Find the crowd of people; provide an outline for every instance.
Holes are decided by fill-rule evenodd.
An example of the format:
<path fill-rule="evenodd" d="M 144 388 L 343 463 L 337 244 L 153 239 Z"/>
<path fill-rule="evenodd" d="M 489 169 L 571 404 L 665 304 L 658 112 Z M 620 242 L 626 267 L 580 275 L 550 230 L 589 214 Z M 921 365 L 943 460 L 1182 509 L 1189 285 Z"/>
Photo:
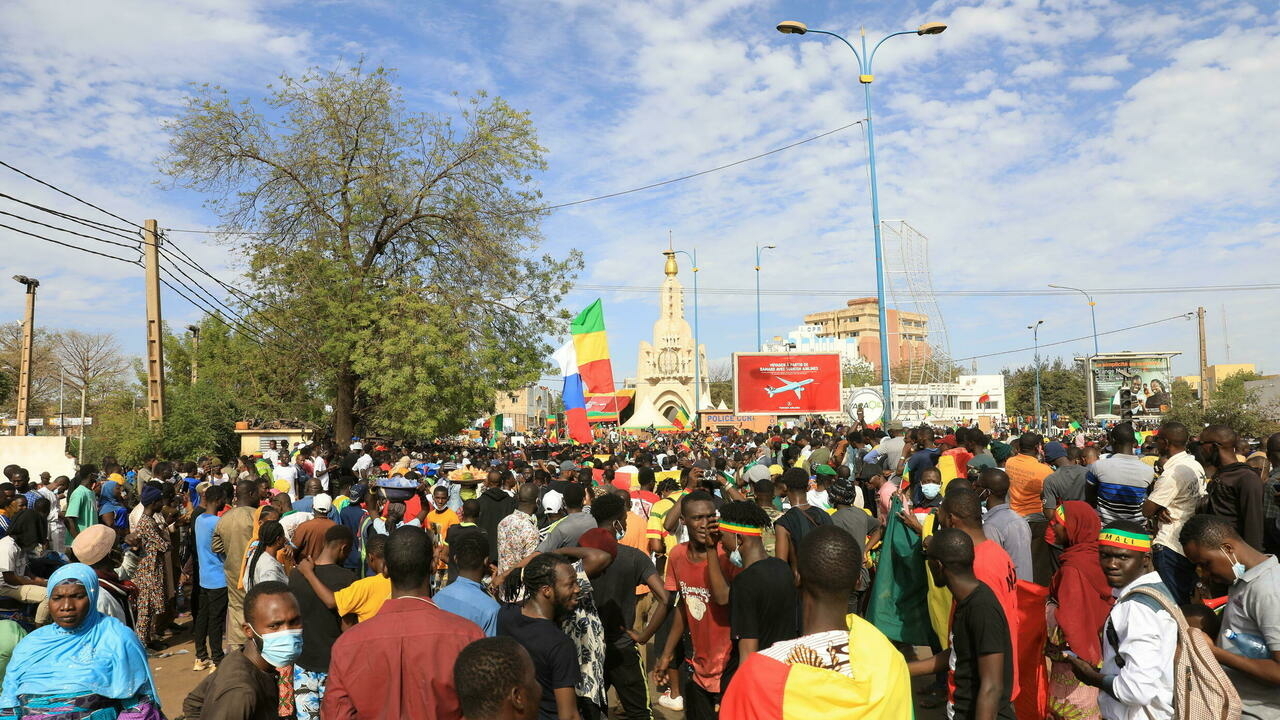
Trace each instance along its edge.
<path fill-rule="evenodd" d="M 6 466 L 0 497 L 0 718 L 162 718 L 147 656 L 173 643 L 179 617 L 190 612 L 196 677 L 180 711 L 190 720 L 236 718 L 653 718 L 652 704 L 694 720 L 821 717 L 910 718 L 919 708 L 944 708 L 948 718 L 1280 718 L 1280 433 L 1254 447 L 1226 426 L 1191 429 L 1169 421 L 1148 436 L 1121 422 L 1096 435 L 987 434 L 976 428 L 842 426 L 819 421 L 761 431 L 603 434 L 592 444 L 360 441 L 270 447 L 227 464 L 210 456 L 179 463 L 155 460 L 129 470 L 110 458 L 62 478 Z"/>

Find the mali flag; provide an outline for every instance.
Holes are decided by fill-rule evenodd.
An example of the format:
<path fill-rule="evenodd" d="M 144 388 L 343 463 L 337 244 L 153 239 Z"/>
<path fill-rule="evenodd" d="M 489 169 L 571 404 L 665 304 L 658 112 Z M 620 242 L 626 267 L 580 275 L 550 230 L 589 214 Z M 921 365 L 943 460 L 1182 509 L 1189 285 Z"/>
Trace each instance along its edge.
<path fill-rule="evenodd" d="M 856 615 L 848 615 L 850 675 L 817 666 L 824 659 L 809 657 L 804 646 L 794 647 L 785 663 L 760 652 L 749 655 L 736 672 L 721 704 L 720 717 L 736 720 L 842 720 L 846 719 L 909 720 L 913 717 L 912 693 L 906 659 L 874 626 Z"/>
<path fill-rule="evenodd" d="M 603 314 L 602 300 L 597 299 L 571 321 L 571 333 L 584 393 L 588 395 L 597 394 L 613 394 L 614 387 L 611 363 Z"/>
<path fill-rule="evenodd" d="M 677 407 L 675 416 L 672 419 L 672 423 L 677 430 L 682 431 L 688 429 L 689 420 L 689 416 L 686 410 L 682 407 Z"/>

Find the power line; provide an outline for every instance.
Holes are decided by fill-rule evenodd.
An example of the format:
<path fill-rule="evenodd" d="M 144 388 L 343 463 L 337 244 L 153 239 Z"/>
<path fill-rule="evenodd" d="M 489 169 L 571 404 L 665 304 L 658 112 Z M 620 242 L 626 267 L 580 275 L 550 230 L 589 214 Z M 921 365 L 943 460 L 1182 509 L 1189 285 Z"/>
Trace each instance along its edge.
<path fill-rule="evenodd" d="M 203 301 L 206 297 L 225 311 L 225 315 L 233 325 L 240 329 L 242 333 L 248 334 L 260 340 L 266 340 L 266 336 L 246 324 L 248 320 L 203 288 L 189 275 L 167 258 L 161 257 L 161 271 L 164 272 L 164 261 L 168 261 L 170 266 L 180 274 L 189 283 L 188 287 Z M 169 272 L 169 277 L 177 281 L 177 279 Z"/>
<path fill-rule="evenodd" d="M 54 185 L 38 178 L 1 160 L 0 165 L 29 179 L 53 190 L 80 203 L 141 230 L 145 228 L 129 220 L 104 209 Z"/>
<path fill-rule="evenodd" d="M 22 200 L 1 192 L 0 197 L 64 219 L 69 220 L 96 230 L 127 239 L 134 239 L 137 231 L 125 228 L 121 228 L 108 224 L 56 210 L 34 203 Z"/>
<path fill-rule="evenodd" d="M 132 260 L 78 246 L 57 240 L 41 235 L 0 223 L 0 228 L 4 228 L 25 235 L 42 240 L 65 247 L 94 255 L 135 265 L 142 266 L 138 260 Z"/>
<path fill-rule="evenodd" d="M 801 145 L 815 141 L 865 123 L 865 119 L 861 119 L 819 134 L 790 143 L 755 155 L 701 171 L 624 190 L 557 204 L 548 205 L 501 214 L 514 215 L 547 212 L 559 209 L 618 197 L 688 180 L 727 169 L 792 149 Z M 270 232 L 248 231 L 235 231 L 164 228 L 170 232 L 197 234 L 262 235 L 275 234 Z"/>
<path fill-rule="evenodd" d="M 66 233 L 80 237 L 116 246 L 141 251 L 140 244 L 131 245 L 119 242 L 81 233 L 61 227 L 41 222 L 19 215 L 0 210 L 0 215 L 11 217 L 25 222 Z"/>
<path fill-rule="evenodd" d="M 254 296 L 222 280 L 209 271 L 196 261 L 171 239 L 162 234 L 166 242 L 159 249 L 161 253 L 167 254 L 170 247 L 182 257 L 177 258 L 195 270 L 218 284 L 228 291 L 250 301 L 279 310 L 286 311 L 283 307 Z"/>
<path fill-rule="evenodd" d="M 235 326 L 235 323 L 227 323 L 227 320 L 219 313 L 200 303 L 180 290 L 173 285 L 161 274 L 158 279 L 174 293 L 195 307 L 211 317 L 217 318 L 230 326 Z M 263 344 L 257 337 L 241 330 L 241 333 L 248 339 L 261 347 Z"/>
<path fill-rule="evenodd" d="M 1280 290 L 1280 283 L 1247 284 L 1200 286 L 1172 286 L 1137 288 L 1106 288 L 1088 290 L 1092 295 L 1129 295 L 1201 292 L 1247 292 Z M 1009 289 L 1005 290 L 934 290 L 935 295 L 958 297 L 1028 297 L 1073 295 L 1072 291 L 1029 289 Z M 763 296 L 789 296 L 868 297 L 876 294 L 874 289 L 855 290 L 763 289 L 759 292 Z M 664 289 L 660 286 L 636 286 L 589 284 L 574 285 L 575 290 L 606 292 L 620 292 L 659 293 Z M 701 287 L 698 294 L 723 295 L 753 295 L 757 292 L 753 288 L 709 288 Z"/>
<path fill-rule="evenodd" d="M 1180 319 L 1189 319 L 1196 314 L 1189 312 L 1157 320 L 1099 333 L 1096 336 L 1109 335 L 1150 326 Z M 952 358 L 951 362 L 955 363 L 1034 350 L 1038 346 L 1029 346 L 1022 348 L 959 358 Z M 1044 348 L 1092 339 L 1095 335 L 1091 334 L 1075 338 L 1047 343 L 1039 343 L 1038 348 Z"/>

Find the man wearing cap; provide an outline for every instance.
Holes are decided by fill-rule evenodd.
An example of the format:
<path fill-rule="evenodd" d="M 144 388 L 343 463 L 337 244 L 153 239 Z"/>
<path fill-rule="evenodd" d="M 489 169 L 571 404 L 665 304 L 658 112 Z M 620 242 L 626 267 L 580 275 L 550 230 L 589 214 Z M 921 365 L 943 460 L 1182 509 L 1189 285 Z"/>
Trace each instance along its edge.
<path fill-rule="evenodd" d="M 1116 589 L 1117 600 L 1103 629 L 1103 663 L 1100 671 L 1078 657 L 1068 656 L 1076 676 L 1082 683 L 1102 689 L 1097 698 L 1102 717 L 1112 720 L 1165 720 L 1173 717 L 1174 659 L 1178 634 L 1177 621 L 1150 599 L 1132 591 L 1140 587 L 1152 588 L 1172 601 L 1172 595 L 1153 568 L 1151 557 L 1151 538 L 1137 522 L 1118 519 L 1104 527 L 1099 538 L 1099 554 L 1103 571 L 1109 585 Z"/>
<path fill-rule="evenodd" d="M 337 524 L 327 516 L 332 508 L 332 500 L 328 494 L 322 493 L 315 496 L 313 503 L 312 519 L 300 524 L 294 532 L 293 543 L 298 550 L 298 559 L 306 558 L 315 559 L 324 548 L 325 544 L 325 535 L 329 528 Z"/>
<path fill-rule="evenodd" d="M 93 525 L 77 536 L 70 549 L 76 561 L 91 566 L 100 574 L 99 566 L 106 566 L 110 571 L 112 553 L 118 536 L 113 529 L 104 525 Z M 132 627 L 132 622 L 121 603 L 113 594 L 112 589 L 100 581 L 101 590 L 97 595 L 96 609 L 103 614 L 117 619 L 128 626 Z"/>

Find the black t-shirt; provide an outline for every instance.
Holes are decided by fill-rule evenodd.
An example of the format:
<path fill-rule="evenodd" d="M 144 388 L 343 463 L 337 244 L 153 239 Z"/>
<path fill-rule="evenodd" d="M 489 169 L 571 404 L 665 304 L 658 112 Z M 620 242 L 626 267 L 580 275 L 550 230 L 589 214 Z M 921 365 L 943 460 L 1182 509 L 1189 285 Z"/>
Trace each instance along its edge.
<path fill-rule="evenodd" d="M 832 523 L 829 513 L 820 508 L 812 507 L 802 510 L 793 506 L 775 522 L 775 527 L 781 526 L 788 530 L 792 546 L 797 548 L 805 536 L 813 530 Z"/>
<path fill-rule="evenodd" d="M 340 619 L 336 611 L 325 606 L 312 589 L 307 579 L 296 568 L 289 574 L 289 587 L 298 602 L 303 625 L 303 647 L 296 664 L 309 671 L 327 673 L 329 669 L 331 648 L 341 633 Z M 348 586 L 356 580 L 355 574 L 346 568 L 332 564 L 315 566 L 314 572 L 323 585 L 335 592 Z"/>
<path fill-rule="evenodd" d="M 980 687 L 979 658 L 984 655 L 1003 653 L 1003 694 L 997 717 L 1007 720 L 1016 720 L 1010 700 L 1012 690 L 1013 660 L 1007 620 L 999 602 L 989 587 L 980 581 L 976 590 L 956 604 L 952 628 L 952 658 L 953 668 L 949 683 L 954 703 L 955 717 L 974 717 Z"/>
<path fill-rule="evenodd" d="M 619 545 L 617 556 L 604 572 L 592 580 L 593 598 L 603 625 L 606 641 L 622 648 L 635 644 L 625 632 L 633 626 L 635 619 L 636 596 L 635 589 L 657 572 L 654 564 L 647 555 L 630 546 Z"/>
<path fill-rule="evenodd" d="M 205 677 L 183 701 L 183 716 L 192 720 L 275 720 L 279 717 L 278 680 L 276 674 L 263 671 L 245 657 L 239 648 L 227 654 L 215 673 Z"/>
<path fill-rule="evenodd" d="M 555 694 L 555 689 L 575 687 L 579 679 L 579 667 L 576 648 L 572 640 L 553 622 L 547 619 L 527 617 L 523 614 L 519 605 L 505 605 L 500 609 L 497 619 L 497 634 L 513 638 L 528 651 L 533 661 L 536 677 L 542 689 L 542 695 L 539 706 L 539 718 L 555 720 L 558 716 Z"/>
<path fill-rule="evenodd" d="M 752 564 L 737 574 L 730 585 L 730 627 L 733 646 L 721 687 L 727 686 L 727 682 L 740 662 L 737 647 L 738 639 L 758 639 L 758 649 L 763 650 L 778 642 L 799 637 L 799 601 L 791 567 L 786 561 L 773 557 L 768 557 Z"/>
<path fill-rule="evenodd" d="M 488 536 L 485 530 L 476 524 L 459 524 L 450 525 L 445 536 L 445 543 L 450 546 L 459 542 L 465 537 L 471 535 L 478 535 L 488 541 Z M 451 583 L 457 576 L 457 568 L 450 550 L 447 560 L 447 568 L 448 578 Z"/>

